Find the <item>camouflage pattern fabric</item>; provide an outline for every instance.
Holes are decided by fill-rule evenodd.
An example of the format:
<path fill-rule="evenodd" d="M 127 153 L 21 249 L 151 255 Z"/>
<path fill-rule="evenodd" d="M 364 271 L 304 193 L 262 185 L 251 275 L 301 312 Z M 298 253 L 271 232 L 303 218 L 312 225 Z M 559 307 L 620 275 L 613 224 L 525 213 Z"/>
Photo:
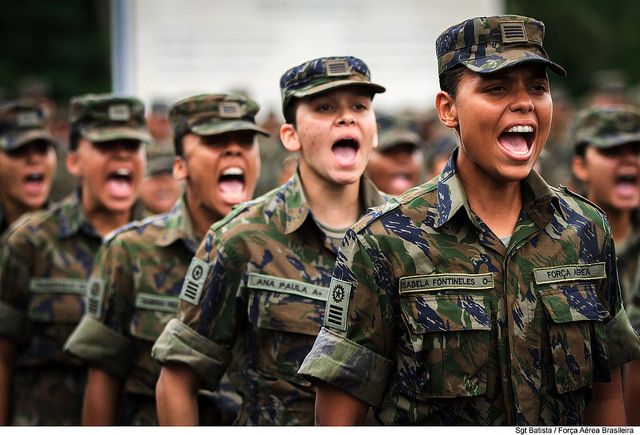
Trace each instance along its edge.
<path fill-rule="evenodd" d="M 525 62 L 539 62 L 548 66 L 551 70 L 560 75 L 566 75 L 566 71 L 560 66 L 550 60 L 543 47 L 544 29 L 544 24 L 540 21 L 528 17 L 513 15 L 503 15 L 488 17 L 478 17 L 466 20 L 445 30 L 436 40 L 436 51 L 438 63 L 438 73 L 441 74 L 459 65 L 463 65 L 467 68 L 478 73 L 490 73 Z"/>
<path fill-rule="evenodd" d="M 308 378 L 331 383 L 377 409 L 376 416 L 384 424 L 509 425 L 580 425 L 583 411 L 591 396 L 592 383 L 610 381 L 610 369 L 640 356 L 640 340 L 630 325 L 622 305 L 610 229 L 602 212 L 568 190 L 551 188 L 534 171 L 522 182 L 523 208 L 508 249 L 469 208 L 463 186 L 455 171 L 456 151 L 439 177 L 372 211 L 347 232 L 340 249 L 331 284 L 324 326 L 298 374 Z"/>
<path fill-rule="evenodd" d="M 625 306 L 629 314 L 630 321 L 636 332 L 640 333 L 640 212 L 636 211 L 633 222 L 633 235 L 630 240 L 619 247 L 618 256 L 618 266 L 620 270 L 620 280 L 623 291 Z"/>
<path fill-rule="evenodd" d="M 321 326 L 328 287 L 338 248 L 337 244 L 323 233 L 316 223 L 305 199 L 299 175 L 295 174 L 285 185 L 255 200 L 238 206 L 224 219 L 212 226 L 199 248 L 187 274 L 181 297 L 178 319 L 170 322 L 156 342 L 151 355 L 162 363 L 183 363 L 191 366 L 209 388 L 214 388 L 233 356 L 241 372 L 238 388 L 243 404 L 236 423 L 263 425 L 313 425 L 315 390 L 311 383 L 295 374 L 310 349 Z M 383 199 L 372 183 L 362 177 L 360 197 L 365 208 L 381 204 Z"/>
<path fill-rule="evenodd" d="M 85 308 L 84 293 L 95 255 L 102 240 L 82 211 L 78 193 L 74 193 L 48 211 L 38 212 L 26 215 L 8 230 L 3 238 L 0 260 L 0 334 L 19 343 L 20 351 L 12 401 L 14 406 L 13 422 L 44 425 L 79 424 L 85 371 L 78 359 L 65 354 L 62 349 L 65 341 L 81 318 Z M 60 405 L 62 396 L 68 398 L 64 406 Z M 33 403 L 22 403 L 36 399 Z"/>
<path fill-rule="evenodd" d="M 131 425 L 141 424 L 156 425 L 155 388 L 160 370 L 159 364 L 152 359 L 150 353 L 152 345 L 168 321 L 175 316 L 178 305 L 178 298 L 190 259 L 195 252 L 198 242 L 194 234 L 186 206 L 186 198 L 182 197 L 169 213 L 150 217 L 140 222 L 133 222 L 112 233 L 98 252 L 87 291 L 88 308 L 87 313 L 65 345 L 65 350 L 86 362 L 123 380 L 125 396 L 120 403 L 120 424 Z M 224 408 L 238 410 L 239 398 L 236 394 Z M 230 424 L 235 417 L 234 413 L 224 420 Z M 219 395 L 209 395 L 212 401 L 217 399 Z M 221 421 L 208 421 L 210 425 Z"/>
<path fill-rule="evenodd" d="M 380 93 L 385 92 L 385 88 L 370 81 L 370 72 L 368 66 L 360 59 L 350 56 L 335 56 L 333 57 L 324 57 L 310 60 L 288 70 L 281 76 L 280 83 L 283 113 L 285 113 L 289 105 L 294 99 L 311 96 L 337 87 L 358 85 L 368 89 L 373 93 Z"/>
<path fill-rule="evenodd" d="M 581 145 L 587 145 L 602 149 L 609 148 L 632 142 L 640 142 L 640 109 L 633 106 L 613 106 L 609 107 L 594 107 L 585 109 L 576 115 L 576 120 L 573 127 L 573 142 L 575 148 Z"/>
<path fill-rule="evenodd" d="M 77 129 L 83 137 L 92 142 L 98 142 L 125 139 L 138 140 L 145 143 L 152 142 L 151 137 L 147 129 L 144 114 L 144 105 L 140 100 L 134 97 L 117 96 L 112 94 L 87 94 L 80 96 L 73 97 L 70 102 L 69 112 L 71 129 Z"/>
<path fill-rule="evenodd" d="M 216 94 L 202 94 L 185 98 L 175 103 L 170 110 L 169 117 L 173 129 L 174 137 L 178 138 L 188 133 L 199 135 L 215 135 L 235 131 L 251 131 L 268 136 L 269 132 L 255 124 L 255 116 L 259 110 L 259 105 L 253 100 L 234 95 Z"/>

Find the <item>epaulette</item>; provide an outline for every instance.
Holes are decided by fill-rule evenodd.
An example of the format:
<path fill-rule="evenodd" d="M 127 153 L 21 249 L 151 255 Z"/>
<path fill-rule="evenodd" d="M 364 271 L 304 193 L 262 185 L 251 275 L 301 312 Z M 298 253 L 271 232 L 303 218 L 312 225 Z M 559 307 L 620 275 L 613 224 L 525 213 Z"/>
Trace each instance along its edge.
<path fill-rule="evenodd" d="M 136 220 L 127 223 L 107 233 L 103 239 L 103 244 L 110 243 L 117 235 L 127 231 L 133 229 L 137 228 L 141 222 Z"/>
<path fill-rule="evenodd" d="M 583 196 L 569 189 L 568 187 L 561 185 L 560 188 L 551 188 L 556 189 L 569 196 L 571 196 L 588 204 L 595 208 L 602 216 L 606 222 L 606 213 L 596 204 L 590 200 Z"/>
<path fill-rule="evenodd" d="M 396 208 L 401 205 L 396 198 L 391 198 L 386 202 L 379 206 L 373 207 L 352 226 L 352 230 L 357 233 L 364 229 L 381 216 Z"/>
<path fill-rule="evenodd" d="M 417 186 L 410 189 L 400 195 L 396 198 L 400 204 L 406 204 L 410 202 L 416 198 L 434 190 L 437 188 L 437 179 L 435 178 L 430 181 Z"/>
<path fill-rule="evenodd" d="M 217 221 L 210 226 L 210 231 L 216 232 L 222 227 L 227 224 L 233 219 L 243 212 L 247 210 L 254 204 L 255 200 L 245 202 L 241 203 L 233 207 L 231 211 L 223 218 Z"/>

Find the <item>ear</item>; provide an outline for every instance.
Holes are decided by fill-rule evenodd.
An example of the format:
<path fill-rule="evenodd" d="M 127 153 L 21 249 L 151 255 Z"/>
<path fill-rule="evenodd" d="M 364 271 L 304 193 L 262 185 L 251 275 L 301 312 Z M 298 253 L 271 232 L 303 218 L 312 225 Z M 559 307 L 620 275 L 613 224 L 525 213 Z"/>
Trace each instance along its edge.
<path fill-rule="evenodd" d="M 450 128 L 457 128 L 459 124 L 457 114 L 457 110 L 455 104 L 455 99 L 446 92 L 440 91 L 436 96 L 436 102 L 435 100 L 436 109 L 439 118 L 443 125 Z"/>
<path fill-rule="evenodd" d="M 177 155 L 174 160 L 173 167 L 173 176 L 175 180 L 181 181 L 187 179 L 188 175 L 188 170 L 185 159 Z"/>
<path fill-rule="evenodd" d="M 72 151 L 67 154 L 66 159 L 66 165 L 69 173 L 76 177 L 81 177 L 82 173 L 81 166 L 79 162 L 79 157 L 77 151 Z"/>
<path fill-rule="evenodd" d="M 574 175 L 580 182 L 585 183 L 589 183 L 589 171 L 587 167 L 587 163 L 585 158 L 581 156 L 573 156 L 571 164 L 572 170 Z"/>
<path fill-rule="evenodd" d="M 283 144 L 284 148 L 291 152 L 296 152 L 301 150 L 301 145 L 299 139 L 298 134 L 295 128 L 292 124 L 285 123 L 281 126 L 280 131 L 280 137 Z"/>

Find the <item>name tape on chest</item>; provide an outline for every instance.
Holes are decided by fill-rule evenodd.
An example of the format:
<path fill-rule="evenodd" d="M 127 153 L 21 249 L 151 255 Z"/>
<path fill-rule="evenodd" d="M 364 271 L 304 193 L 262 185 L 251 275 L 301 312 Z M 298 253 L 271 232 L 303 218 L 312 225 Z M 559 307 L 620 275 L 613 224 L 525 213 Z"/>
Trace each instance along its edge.
<path fill-rule="evenodd" d="M 598 280 L 606 278 L 605 262 L 577 265 L 566 265 L 542 268 L 534 268 L 533 272 L 536 284 L 548 284 L 561 282 L 585 280 Z"/>
<path fill-rule="evenodd" d="M 191 262 L 188 269 L 179 298 L 193 305 L 197 305 L 199 304 L 205 282 L 209 272 L 210 264 L 200 259 L 194 257 Z"/>
<path fill-rule="evenodd" d="M 325 311 L 324 325 L 341 331 L 345 331 L 346 327 L 349 303 L 352 286 L 350 283 L 333 278 L 331 282 Z"/>
<path fill-rule="evenodd" d="M 86 287 L 86 300 L 87 314 L 96 318 L 101 315 L 104 297 L 105 287 L 104 280 L 97 277 L 92 276 L 89 281 Z"/>
<path fill-rule="evenodd" d="M 247 286 L 251 288 L 296 295 L 322 301 L 327 301 L 327 296 L 330 288 L 318 286 L 295 280 L 280 278 L 262 274 L 249 273 Z"/>
<path fill-rule="evenodd" d="M 492 273 L 476 274 L 455 274 L 449 273 L 447 274 L 419 275 L 403 277 L 399 279 L 399 293 L 402 294 L 428 292 L 446 290 L 477 290 L 490 289 L 494 288 L 494 279 Z"/>
<path fill-rule="evenodd" d="M 87 280 L 83 279 L 61 278 L 33 278 L 30 280 L 29 287 L 30 291 L 34 293 L 48 293 L 71 294 L 84 295 L 86 291 Z"/>
<path fill-rule="evenodd" d="M 166 296 L 147 293 L 140 293 L 136 295 L 135 303 L 135 307 L 138 308 L 147 310 L 174 313 L 177 311 L 179 304 L 179 298 L 174 296 Z"/>

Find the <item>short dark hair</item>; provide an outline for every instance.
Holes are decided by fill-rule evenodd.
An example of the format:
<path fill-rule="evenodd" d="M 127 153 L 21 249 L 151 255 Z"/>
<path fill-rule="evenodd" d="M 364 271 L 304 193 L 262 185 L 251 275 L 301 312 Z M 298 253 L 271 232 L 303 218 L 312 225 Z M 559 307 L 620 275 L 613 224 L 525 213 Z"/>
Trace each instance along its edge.
<path fill-rule="evenodd" d="M 291 124 L 296 129 L 296 115 L 297 109 L 299 105 L 300 99 L 298 98 L 292 98 L 283 113 L 286 124 Z"/>
<path fill-rule="evenodd" d="M 440 89 L 445 92 L 449 94 L 452 98 L 456 98 L 457 87 L 464 74 L 469 70 L 463 65 L 457 65 L 457 66 L 440 74 L 439 79 Z"/>
<path fill-rule="evenodd" d="M 183 142 L 184 136 L 188 133 L 182 133 L 180 134 L 174 135 L 174 147 L 175 155 L 179 157 L 183 157 Z"/>
<path fill-rule="evenodd" d="M 77 150 L 79 143 L 79 142 L 82 137 L 80 130 L 78 126 L 72 124 L 70 130 L 69 144 L 69 148 L 72 152 L 73 151 Z"/>

